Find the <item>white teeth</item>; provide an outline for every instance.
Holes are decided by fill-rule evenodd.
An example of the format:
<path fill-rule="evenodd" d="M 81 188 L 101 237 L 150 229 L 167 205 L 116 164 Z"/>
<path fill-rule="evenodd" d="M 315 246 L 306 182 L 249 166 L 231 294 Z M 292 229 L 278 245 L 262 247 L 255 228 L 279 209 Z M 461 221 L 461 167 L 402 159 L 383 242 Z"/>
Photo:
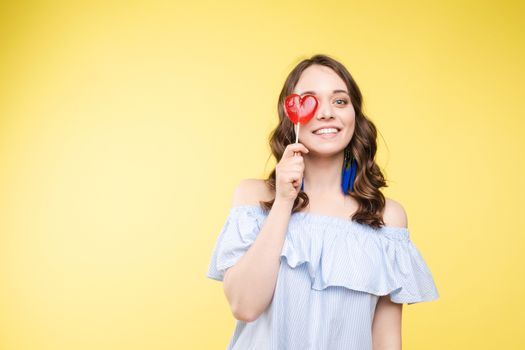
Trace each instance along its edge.
<path fill-rule="evenodd" d="M 323 128 L 325 129 L 321 129 L 315 132 L 315 134 L 320 135 L 320 134 L 337 133 L 338 131 L 337 129 L 333 128 Z"/>

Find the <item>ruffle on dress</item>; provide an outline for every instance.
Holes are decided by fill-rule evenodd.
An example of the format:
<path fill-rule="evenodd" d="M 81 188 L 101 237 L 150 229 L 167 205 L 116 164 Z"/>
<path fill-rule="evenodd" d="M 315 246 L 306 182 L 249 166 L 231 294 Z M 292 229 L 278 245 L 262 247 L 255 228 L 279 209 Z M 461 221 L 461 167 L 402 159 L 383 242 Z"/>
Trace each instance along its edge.
<path fill-rule="evenodd" d="M 389 295 L 392 302 L 413 304 L 419 302 L 435 300 L 439 297 L 431 272 L 415 245 L 411 242 L 408 228 L 387 226 L 377 229 L 346 219 L 304 212 L 292 214 L 280 257 L 292 268 L 306 263 L 311 282 L 311 288 L 320 291 L 331 286 L 339 286 L 380 296 Z M 256 205 L 243 205 L 231 208 L 226 221 L 217 239 L 207 273 L 207 277 L 222 281 L 226 269 L 234 265 L 245 253 L 254 242 L 263 225 L 268 213 Z"/>

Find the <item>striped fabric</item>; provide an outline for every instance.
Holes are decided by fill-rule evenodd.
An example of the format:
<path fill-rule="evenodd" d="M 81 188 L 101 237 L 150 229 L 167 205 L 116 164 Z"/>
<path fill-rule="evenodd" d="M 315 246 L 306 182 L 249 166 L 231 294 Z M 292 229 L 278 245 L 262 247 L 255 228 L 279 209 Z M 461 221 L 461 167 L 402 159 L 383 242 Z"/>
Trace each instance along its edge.
<path fill-rule="evenodd" d="M 386 227 L 377 230 L 350 220 L 313 213 L 299 212 L 291 215 L 281 255 L 281 262 L 273 298 L 265 312 L 252 322 L 237 321 L 234 331 L 226 350 L 372 350 L 371 328 L 376 304 L 380 295 L 388 295 L 393 302 L 410 304 L 438 299 L 439 295 L 430 271 L 421 255 L 410 239 L 408 228 Z M 216 241 L 206 277 L 219 281 L 223 280 L 225 270 L 235 264 L 254 242 L 264 223 L 268 213 L 256 205 L 244 205 L 231 208 L 226 221 Z"/>

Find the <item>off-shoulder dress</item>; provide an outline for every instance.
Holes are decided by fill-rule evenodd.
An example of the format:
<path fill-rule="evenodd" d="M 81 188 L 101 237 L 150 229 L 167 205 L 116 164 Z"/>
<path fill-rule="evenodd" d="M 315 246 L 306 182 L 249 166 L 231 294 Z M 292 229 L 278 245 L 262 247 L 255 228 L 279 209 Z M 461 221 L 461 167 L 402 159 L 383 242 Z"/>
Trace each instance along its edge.
<path fill-rule="evenodd" d="M 269 307 L 253 322 L 238 321 L 226 350 L 372 350 L 372 321 L 379 296 L 389 295 L 391 302 L 411 304 L 438 299 L 439 295 L 431 273 L 422 256 L 411 240 L 408 228 L 388 226 L 377 229 L 347 219 L 306 212 L 291 213 L 287 232 L 280 257 L 281 261 L 273 297 Z M 207 277 L 219 281 L 223 280 L 225 270 L 235 264 L 254 242 L 268 215 L 267 211 L 257 205 L 242 205 L 232 207 L 216 241 L 208 268 Z"/>

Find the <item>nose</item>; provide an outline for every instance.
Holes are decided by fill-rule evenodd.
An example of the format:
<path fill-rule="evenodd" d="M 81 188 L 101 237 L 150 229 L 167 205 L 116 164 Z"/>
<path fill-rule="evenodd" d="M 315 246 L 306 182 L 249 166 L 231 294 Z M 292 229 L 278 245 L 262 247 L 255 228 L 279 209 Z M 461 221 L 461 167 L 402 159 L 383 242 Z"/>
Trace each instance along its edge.
<path fill-rule="evenodd" d="M 325 119 L 329 118 L 333 115 L 330 103 L 319 102 L 318 110 L 317 111 L 316 115 L 316 119 Z"/>

